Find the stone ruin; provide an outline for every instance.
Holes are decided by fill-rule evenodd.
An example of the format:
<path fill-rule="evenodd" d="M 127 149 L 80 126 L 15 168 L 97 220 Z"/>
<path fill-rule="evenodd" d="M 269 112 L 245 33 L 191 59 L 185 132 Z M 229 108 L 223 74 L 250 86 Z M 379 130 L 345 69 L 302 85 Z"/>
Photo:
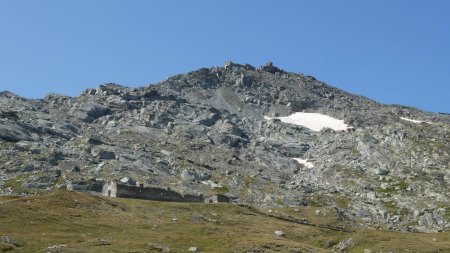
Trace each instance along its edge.
<path fill-rule="evenodd" d="M 204 202 L 207 203 L 212 203 L 227 202 L 231 202 L 231 198 L 227 196 L 219 194 L 213 194 L 215 195 L 211 195 L 204 198 Z"/>
<path fill-rule="evenodd" d="M 183 195 L 169 188 L 165 189 L 153 187 L 145 187 L 141 185 L 132 185 L 119 182 L 115 181 L 103 184 L 102 195 L 108 197 L 128 198 L 139 199 L 151 200 L 158 201 L 181 202 L 204 202 L 204 195 Z"/>
<path fill-rule="evenodd" d="M 128 198 L 172 202 L 200 202 L 208 203 L 231 202 L 231 198 L 227 196 L 219 194 L 209 195 L 211 196 L 205 196 L 201 194 L 195 195 L 189 194 L 183 195 L 169 188 L 147 187 L 140 184 L 129 178 L 126 177 L 120 180 L 107 182 L 92 180 L 82 181 L 84 180 L 68 182 L 67 186 L 67 190 L 74 191 L 85 192 L 96 195 L 115 198 Z"/>

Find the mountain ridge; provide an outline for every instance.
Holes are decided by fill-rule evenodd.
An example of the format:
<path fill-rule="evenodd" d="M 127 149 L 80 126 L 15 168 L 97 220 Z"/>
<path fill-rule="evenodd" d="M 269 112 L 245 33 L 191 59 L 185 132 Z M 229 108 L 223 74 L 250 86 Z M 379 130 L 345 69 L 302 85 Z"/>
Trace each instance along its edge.
<path fill-rule="evenodd" d="M 110 84 L 87 90 L 75 97 L 51 94 L 42 99 L 30 100 L 3 91 L 0 96 L 1 111 L 0 126 L 0 193 L 7 194 L 39 191 L 64 187 L 68 182 L 86 182 L 92 179 L 103 181 L 128 177 L 148 185 L 173 188 L 183 193 L 223 193 L 238 197 L 240 202 L 259 206 L 300 205 L 330 205 L 346 219 L 359 226 L 383 226 L 394 229 L 429 232 L 449 229 L 450 215 L 449 200 L 446 194 L 449 185 L 450 115 L 426 112 L 410 107 L 382 104 L 362 96 L 352 94 L 319 81 L 310 76 L 286 72 L 269 63 L 258 68 L 227 62 L 223 67 L 202 68 L 185 74 L 176 75 L 153 85 L 136 88 Z M 352 127 L 346 131 L 335 131 L 329 128 L 314 131 L 304 126 L 286 123 L 279 119 L 298 112 L 313 113 L 341 120 Z M 300 161 L 312 163 L 313 167 L 308 166 Z"/>

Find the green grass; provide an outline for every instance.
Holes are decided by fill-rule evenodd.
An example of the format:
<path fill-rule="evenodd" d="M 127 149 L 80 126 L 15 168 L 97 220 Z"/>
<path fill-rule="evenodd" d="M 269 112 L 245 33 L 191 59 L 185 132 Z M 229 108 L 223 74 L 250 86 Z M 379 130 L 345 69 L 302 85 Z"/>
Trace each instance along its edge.
<path fill-rule="evenodd" d="M 342 208 L 348 208 L 352 201 L 350 198 L 341 197 L 337 197 L 335 201 L 336 201 L 336 203 L 337 207 Z"/>
<path fill-rule="evenodd" d="M 35 189 L 29 189 L 22 187 L 22 184 L 26 182 L 26 180 L 31 176 L 28 174 L 23 174 L 21 175 L 20 175 L 5 181 L 2 187 L 5 188 L 9 188 L 9 187 L 15 192 L 17 192 L 29 194 L 34 194 L 42 191 L 43 190 Z"/>
<path fill-rule="evenodd" d="M 394 187 L 398 187 L 399 189 L 400 190 L 405 191 L 408 187 L 409 186 L 407 182 L 403 179 L 401 180 L 395 184 L 394 183 Z"/>
<path fill-rule="evenodd" d="M 253 184 L 255 180 L 255 178 L 254 177 L 246 176 L 244 179 L 244 184 L 246 188 L 247 188 Z"/>
<path fill-rule="evenodd" d="M 322 195 L 311 195 L 307 200 L 308 205 L 314 207 L 321 207 L 326 205 L 326 196 Z"/>
<path fill-rule="evenodd" d="M 253 213 L 245 208 L 230 204 L 176 203 L 160 202 L 126 199 L 112 199 L 97 197 L 85 194 L 63 191 L 57 191 L 46 195 L 13 199 L 0 200 L 5 202 L 0 207 L 0 235 L 8 235 L 23 243 L 19 252 L 35 252 L 44 251 L 48 246 L 63 244 L 68 248 L 85 252 L 131 252 L 148 252 L 147 244 L 159 244 L 168 246 L 172 252 L 184 252 L 191 246 L 199 247 L 202 252 L 230 252 L 234 251 L 243 252 L 263 248 L 277 248 L 282 251 L 299 247 L 307 248 L 320 252 L 321 250 L 304 242 L 286 237 L 280 238 L 273 236 L 273 232 L 280 229 L 285 230 L 287 235 L 294 237 L 307 235 L 321 237 L 326 236 L 329 232 L 307 226 L 293 226 L 288 222 L 284 222 L 258 214 Z M 98 245 L 107 240 L 110 245 Z M 193 219 L 193 217 L 202 217 L 202 219 Z M 177 221 L 173 222 L 174 217 Z"/>
<path fill-rule="evenodd" d="M 213 193 L 218 194 L 223 194 L 225 195 L 229 193 L 229 188 L 226 186 L 221 186 L 223 187 L 215 188 L 213 191 Z"/>
<path fill-rule="evenodd" d="M 379 188 L 378 187 L 377 192 L 382 193 L 388 194 L 389 195 L 395 192 L 400 191 L 406 191 L 406 190 L 409 186 L 409 184 L 403 179 L 385 189 Z"/>
<path fill-rule="evenodd" d="M 446 207 L 445 209 L 444 218 L 448 220 L 449 222 L 450 220 L 450 207 Z"/>
<path fill-rule="evenodd" d="M 352 238 L 357 242 L 350 252 L 363 252 L 364 248 L 377 252 L 405 252 L 450 252 L 450 233 L 428 234 L 405 233 L 379 230 L 359 230 L 344 224 L 336 213 L 326 207 L 299 207 L 295 210 L 289 207 L 273 209 L 270 217 L 267 210 L 261 210 L 229 204 L 180 203 L 97 197 L 86 194 L 64 191 L 56 191 L 32 197 L 0 196 L 0 236 L 9 236 L 22 244 L 11 252 L 47 252 L 49 246 L 65 245 L 65 252 L 159 252 L 150 250 L 148 245 L 159 245 L 170 248 L 170 252 L 186 252 L 189 247 L 198 247 L 201 252 L 249 252 L 331 252 L 331 247 L 343 239 Z M 292 220 L 308 221 L 311 225 L 303 225 L 276 217 L 287 217 Z M 273 236 L 274 230 L 282 230 L 287 234 L 283 237 Z M 346 227 L 347 231 L 335 231 L 325 227 Z M 11 245 L 1 244 L 0 249 L 5 251 L 12 249 Z"/>
<path fill-rule="evenodd" d="M 352 154 L 350 155 L 357 156 L 361 156 L 361 154 L 356 148 L 352 148 L 350 153 Z"/>

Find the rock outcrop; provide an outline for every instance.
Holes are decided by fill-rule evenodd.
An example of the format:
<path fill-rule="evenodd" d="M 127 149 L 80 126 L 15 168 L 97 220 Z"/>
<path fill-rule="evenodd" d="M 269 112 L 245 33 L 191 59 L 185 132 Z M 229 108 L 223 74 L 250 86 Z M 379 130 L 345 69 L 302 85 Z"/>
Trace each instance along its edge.
<path fill-rule="evenodd" d="M 306 75 L 285 72 L 269 63 L 259 68 L 227 62 L 224 67 L 205 68 L 172 77 L 160 83 L 139 88 L 131 88 L 110 84 L 87 90 L 76 98 L 53 94 L 38 100 L 29 100 L 7 92 L 0 92 L 0 194 L 21 193 L 25 194 L 45 189 L 58 189 L 71 182 L 102 182 L 128 177 L 149 186 L 172 188 L 183 194 L 225 193 L 237 197 L 239 202 L 262 206 L 293 205 L 331 205 L 343 218 L 362 226 L 385 226 L 390 228 L 414 231 L 435 231 L 448 229 L 450 225 L 450 200 L 448 195 L 450 174 L 450 115 L 431 113 L 408 107 L 382 104 L 335 88 Z M 297 112 L 325 115 L 345 122 L 346 130 L 333 130 L 323 118 L 313 124 L 326 124 L 317 131 L 301 125 L 283 122 L 279 118 L 289 116 Z M 60 171 L 60 176 L 55 176 L 55 171 Z"/>

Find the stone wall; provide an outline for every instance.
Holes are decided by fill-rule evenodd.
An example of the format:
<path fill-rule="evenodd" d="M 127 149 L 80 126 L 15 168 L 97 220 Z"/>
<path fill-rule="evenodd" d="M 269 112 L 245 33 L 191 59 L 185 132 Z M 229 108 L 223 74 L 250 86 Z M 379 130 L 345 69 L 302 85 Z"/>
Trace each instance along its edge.
<path fill-rule="evenodd" d="M 207 203 L 213 203 L 226 202 L 230 202 L 230 198 L 226 196 L 218 194 L 216 194 L 204 198 L 204 202 Z"/>
<path fill-rule="evenodd" d="M 103 196 L 112 197 L 116 197 L 117 189 L 117 183 L 113 182 L 109 182 L 111 183 L 106 183 L 103 185 L 102 194 Z"/>
<path fill-rule="evenodd" d="M 71 181 L 67 183 L 67 190 L 74 191 L 88 192 L 94 194 L 100 194 L 102 191 L 102 187 L 104 187 L 104 186 L 103 182 L 99 181 L 91 180 L 79 180 L 77 181 Z"/>
<path fill-rule="evenodd" d="M 105 184 L 103 188 L 103 196 L 126 198 L 142 199 L 159 201 L 182 202 L 203 202 L 204 198 L 202 194 L 197 196 L 193 195 L 182 195 L 179 193 L 169 189 L 165 189 L 152 187 L 141 187 L 111 182 L 112 183 Z"/>

